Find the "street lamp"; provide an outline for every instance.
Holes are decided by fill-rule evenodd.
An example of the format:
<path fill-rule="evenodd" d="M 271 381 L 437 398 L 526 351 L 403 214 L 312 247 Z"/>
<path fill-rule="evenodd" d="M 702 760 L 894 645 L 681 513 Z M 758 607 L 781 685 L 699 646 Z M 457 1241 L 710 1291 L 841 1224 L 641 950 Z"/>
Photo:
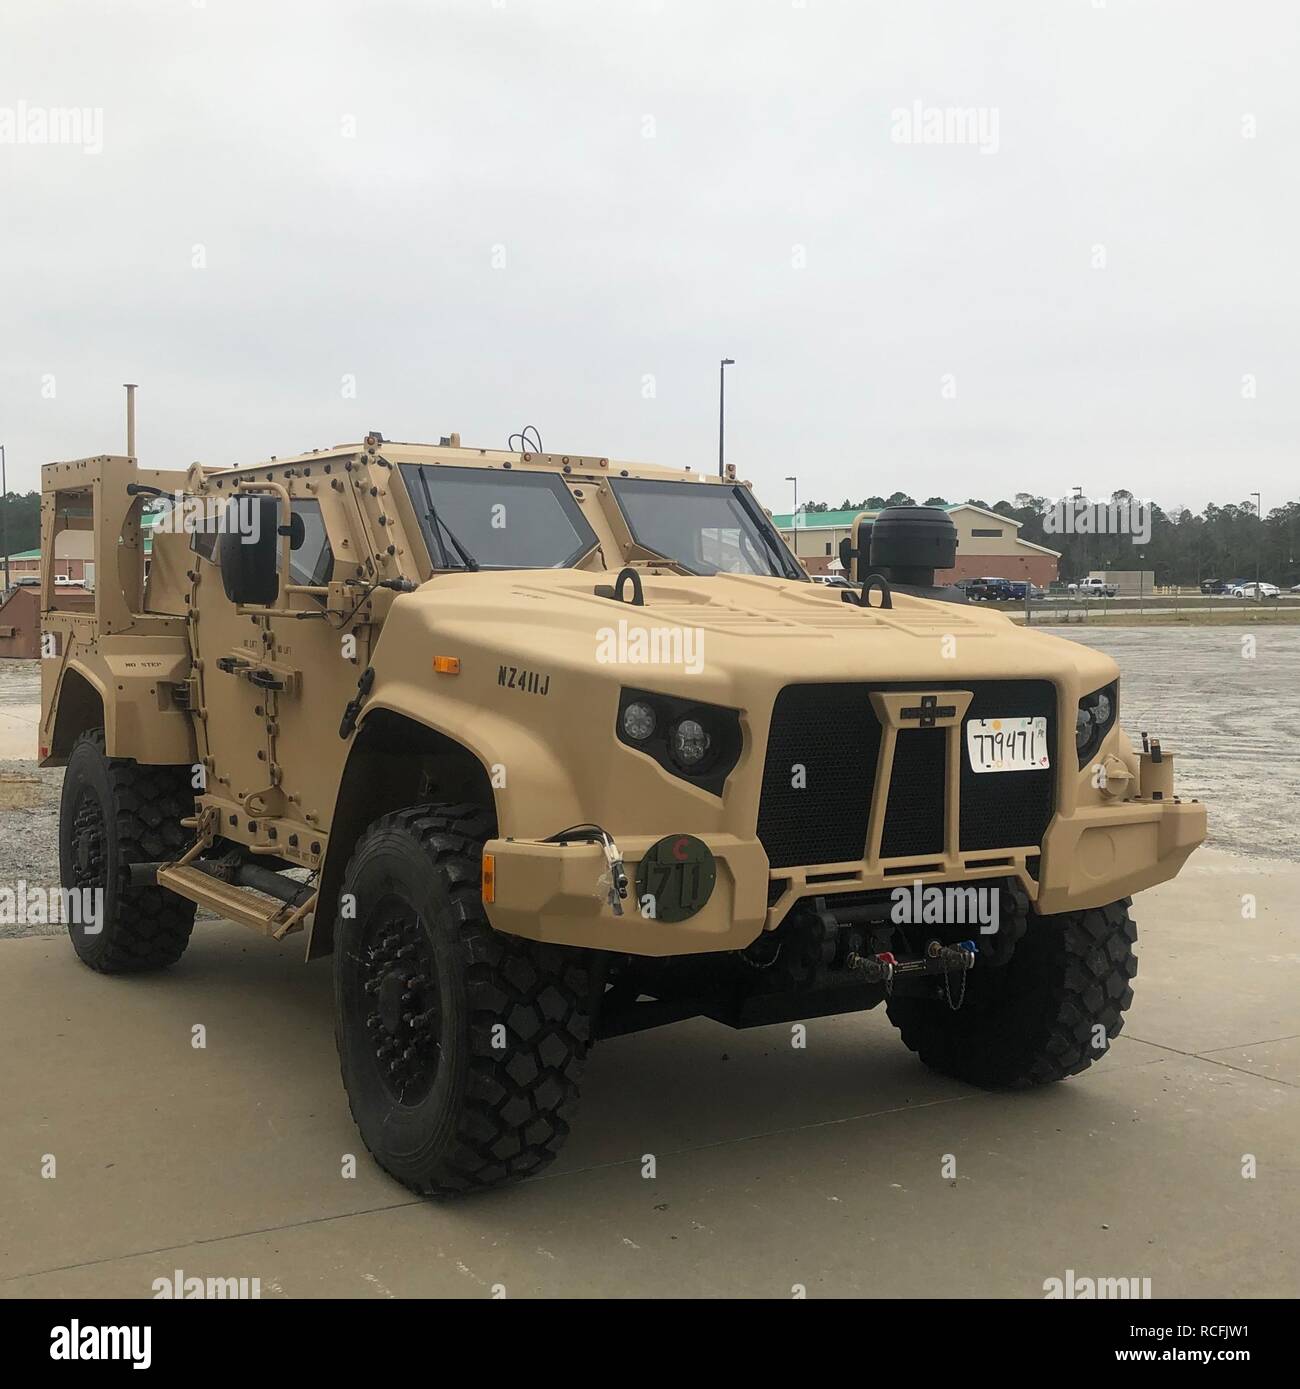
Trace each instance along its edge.
<path fill-rule="evenodd" d="M 1079 503 L 1083 502 L 1083 487 L 1076 484 L 1073 488 L 1074 496 L 1072 500 L 1071 511 L 1071 525 L 1078 525 Z M 1085 529 L 1080 547 L 1080 561 L 1084 571 L 1081 578 L 1087 578 L 1087 532 Z"/>
<path fill-rule="evenodd" d="M 725 476 L 724 461 L 724 416 L 725 394 L 725 370 L 726 366 L 735 364 L 733 359 L 721 359 L 720 366 L 719 421 L 719 477 Z"/>

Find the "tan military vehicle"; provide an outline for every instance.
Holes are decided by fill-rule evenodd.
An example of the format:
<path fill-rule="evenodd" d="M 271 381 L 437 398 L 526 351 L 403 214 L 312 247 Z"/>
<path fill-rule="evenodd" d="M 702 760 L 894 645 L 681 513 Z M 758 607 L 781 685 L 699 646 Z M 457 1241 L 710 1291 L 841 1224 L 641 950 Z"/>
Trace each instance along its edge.
<path fill-rule="evenodd" d="M 42 765 L 66 765 L 59 842 L 64 886 L 101 894 L 102 911 L 70 932 L 77 955 L 104 974 L 156 969 L 181 959 L 199 906 L 279 940 L 302 932 L 308 960 L 332 955 L 342 1076 L 362 1138 L 385 1170 L 420 1193 L 460 1193 L 537 1172 L 565 1139 L 592 1041 L 699 1015 L 741 1028 L 886 1005 L 904 1040 L 927 1064 L 980 1086 L 1011 1087 L 1054 1081 L 1086 1068 L 1119 1032 L 1136 966 L 1129 894 L 1172 877 L 1205 834 L 1204 808 L 1173 795 L 1172 757 L 1154 740 L 1137 752 L 1120 728 L 1120 672 L 1107 656 L 958 603 L 932 583 L 956 544 L 943 512 L 885 513 L 847 549 L 852 589 L 810 583 L 744 482 L 594 457 L 387 442 L 375 433 L 361 442 L 236 470 L 140 468 L 128 455 L 52 464 L 43 469 L 43 554 L 65 528 L 92 529 L 97 592 L 73 597 L 44 575 Z"/>

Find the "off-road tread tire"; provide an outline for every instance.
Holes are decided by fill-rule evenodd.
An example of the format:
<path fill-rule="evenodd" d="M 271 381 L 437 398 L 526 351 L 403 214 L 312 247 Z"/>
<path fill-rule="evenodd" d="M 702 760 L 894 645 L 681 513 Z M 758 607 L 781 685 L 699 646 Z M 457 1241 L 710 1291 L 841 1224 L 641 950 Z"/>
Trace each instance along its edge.
<path fill-rule="evenodd" d="M 143 765 L 131 759 L 107 757 L 103 729 L 85 731 L 73 746 L 69 766 L 81 746 L 89 746 L 101 760 L 112 803 L 109 831 L 115 839 L 119 869 L 117 884 L 106 887 L 102 938 L 85 951 L 74 942 L 80 960 L 94 970 L 107 974 L 139 973 L 162 969 L 176 963 L 185 951 L 193 929 L 196 904 L 162 887 L 132 887 L 127 884 L 126 865 L 139 862 L 161 862 L 178 860 L 193 841 L 193 833 L 181 825 L 181 820 L 195 813 L 190 766 Z M 64 839 L 60 828 L 61 878 L 65 887 L 71 885 L 63 863 Z"/>
<path fill-rule="evenodd" d="M 483 844 L 497 832 L 493 812 L 475 804 L 428 804 L 389 814 L 376 821 L 359 840 L 344 876 L 345 891 L 366 840 L 385 829 L 399 828 L 423 848 L 441 879 L 459 935 L 470 1018 L 469 1036 L 458 1039 L 468 1050 L 468 1066 L 453 1138 L 447 1149 L 418 1176 L 392 1163 L 368 1141 L 350 1091 L 349 1109 L 374 1160 L 394 1178 L 423 1197 L 450 1197 L 495 1187 L 536 1175 L 554 1160 L 569 1134 L 590 1040 L 588 976 L 581 952 L 504 934 L 490 926 L 480 895 Z M 492 1047 L 492 1028 L 500 1022 L 506 1025 L 506 1047 Z M 341 1009 L 336 1009 L 336 1036 L 342 1056 Z M 342 938 L 340 921 L 335 933 L 336 951 Z"/>
<path fill-rule="evenodd" d="M 1109 1049 L 1094 1047 L 1095 1027 L 1103 1025 L 1108 1042 L 1119 1034 L 1133 995 L 1131 984 L 1139 966 L 1133 950 L 1137 934 L 1127 898 L 1102 907 L 1033 919 L 1006 967 L 981 969 L 978 963 L 968 976 L 968 993 L 962 1008 L 953 1012 L 946 1001 L 901 997 L 890 1000 L 886 1010 L 907 1046 L 931 1069 L 985 1088 L 1022 1088 L 1053 1083 L 1084 1071 Z"/>

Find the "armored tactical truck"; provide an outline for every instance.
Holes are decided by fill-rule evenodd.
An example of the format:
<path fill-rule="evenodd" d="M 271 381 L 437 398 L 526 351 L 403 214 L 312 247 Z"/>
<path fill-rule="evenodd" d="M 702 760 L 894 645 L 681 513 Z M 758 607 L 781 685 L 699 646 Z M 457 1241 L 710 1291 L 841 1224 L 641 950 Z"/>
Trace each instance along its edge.
<path fill-rule="evenodd" d="M 926 1064 L 979 1086 L 1018 1087 L 1056 1081 L 1087 1068 L 1120 1030 L 1136 968 L 1130 894 L 1172 877 L 1205 833 L 1204 807 L 1174 795 L 1172 755 L 1151 738 L 1137 751 L 1120 727 L 1120 671 L 1106 655 L 1014 624 L 933 584 L 956 543 L 943 513 L 882 515 L 847 548 L 850 590 L 811 583 L 744 481 L 597 457 L 388 442 L 374 432 L 362 442 L 237 469 L 142 469 L 132 456 L 102 456 L 44 467 L 42 766 L 64 766 L 59 855 L 64 887 L 99 893 L 103 910 L 69 930 L 76 955 L 105 975 L 159 969 L 182 958 L 200 906 L 279 941 L 301 933 L 309 961 L 332 956 L 341 1075 L 361 1135 L 380 1165 L 419 1193 L 457 1194 L 535 1173 L 553 1158 L 569 1130 L 585 1056 L 593 1041 L 700 1015 L 740 1028 L 884 1006 L 905 1042 Z M 93 532 L 94 596 L 56 588 L 49 561 L 67 528 Z"/>

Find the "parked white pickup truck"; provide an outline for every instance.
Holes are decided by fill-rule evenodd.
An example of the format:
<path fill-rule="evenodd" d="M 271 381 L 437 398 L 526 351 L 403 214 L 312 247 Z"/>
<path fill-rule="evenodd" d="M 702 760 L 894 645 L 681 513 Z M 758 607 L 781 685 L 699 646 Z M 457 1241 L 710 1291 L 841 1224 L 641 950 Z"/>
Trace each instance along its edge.
<path fill-rule="evenodd" d="M 1069 583 L 1067 592 L 1083 596 L 1088 595 L 1106 597 L 1115 597 L 1118 593 L 1118 586 L 1108 582 L 1101 578 L 1094 576 L 1077 583 Z"/>

